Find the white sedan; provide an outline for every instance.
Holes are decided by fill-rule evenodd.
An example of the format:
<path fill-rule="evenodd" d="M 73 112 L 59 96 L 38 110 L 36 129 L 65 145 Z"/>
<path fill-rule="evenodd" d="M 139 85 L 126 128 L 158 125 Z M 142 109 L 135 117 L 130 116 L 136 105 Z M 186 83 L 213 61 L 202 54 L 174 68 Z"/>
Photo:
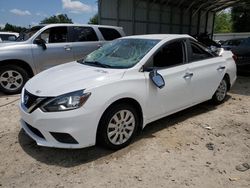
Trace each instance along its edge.
<path fill-rule="evenodd" d="M 107 44 L 90 54 L 84 60 L 58 66 L 45 71 L 37 75 L 27 82 L 22 92 L 22 99 L 20 104 L 21 120 L 21 125 L 27 134 L 36 141 L 38 145 L 51 147 L 66 148 L 81 148 L 91 146 L 99 143 L 111 149 L 119 149 L 128 145 L 135 135 L 137 131 L 143 129 L 148 123 L 200 103 L 211 99 L 217 104 L 223 102 L 227 92 L 236 81 L 236 65 L 231 52 L 224 52 L 221 56 L 213 53 L 188 35 L 165 35 L 147 35 L 124 37 Z"/>

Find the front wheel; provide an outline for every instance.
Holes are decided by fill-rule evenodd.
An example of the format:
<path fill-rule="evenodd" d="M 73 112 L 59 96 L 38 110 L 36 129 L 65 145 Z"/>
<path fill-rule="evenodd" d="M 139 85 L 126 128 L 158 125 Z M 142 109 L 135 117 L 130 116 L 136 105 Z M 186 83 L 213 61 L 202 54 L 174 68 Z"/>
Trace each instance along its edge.
<path fill-rule="evenodd" d="M 104 146 L 115 150 L 120 149 L 126 146 L 130 143 L 136 132 L 139 122 L 138 116 L 136 111 L 132 106 L 125 104 L 119 104 L 117 105 L 111 106 L 104 114 L 100 121 L 98 133 L 97 137 L 98 143 L 103 145 Z"/>
<path fill-rule="evenodd" d="M 219 104 L 223 102 L 225 99 L 227 94 L 228 88 L 228 86 L 226 78 L 223 78 L 223 79 L 220 83 L 212 99 L 215 104 Z"/>
<path fill-rule="evenodd" d="M 28 74 L 23 68 L 13 65 L 6 65 L 0 67 L 0 91 L 4 92 L 6 94 L 15 94 L 20 93 L 22 88 L 29 78 Z"/>

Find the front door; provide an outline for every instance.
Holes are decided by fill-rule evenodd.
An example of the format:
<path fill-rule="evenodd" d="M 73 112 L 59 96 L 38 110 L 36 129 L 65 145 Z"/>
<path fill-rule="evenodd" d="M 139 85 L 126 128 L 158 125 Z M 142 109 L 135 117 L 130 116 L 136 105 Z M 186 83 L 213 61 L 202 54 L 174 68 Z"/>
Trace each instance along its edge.
<path fill-rule="evenodd" d="M 41 33 L 38 37 L 39 38 L 43 39 L 45 42 L 46 48 L 45 50 L 40 46 L 36 44 L 32 45 L 33 58 L 36 65 L 39 70 L 39 72 L 41 71 L 60 64 L 72 61 L 74 60 L 72 48 L 72 43 L 68 41 L 68 31 L 67 27 L 63 26 L 59 26 L 61 27 L 56 27 L 50 28 Z"/>
<path fill-rule="evenodd" d="M 149 73 L 145 71 L 145 75 L 148 88 L 147 112 L 149 121 L 157 119 L 160 117 L 173 113 L 188 106 L 192 103 L 192 92 L 190 87 L 191 83 L 189 78 L 185 77 L 185 76 L 188 71 L 188 64 L 185 63 L 186 60 L 185 55 L 185 42 L 181 40 L 168 43 L 165 45 L 153 56 L 152 60 L 153 68 L 158 70 L 158 73 L 161 74 L 165 81 L 165 85 L 161 90 L 154 85 L 149 77 Z M 152 65 L 145 65 L 150 67 Z"/>

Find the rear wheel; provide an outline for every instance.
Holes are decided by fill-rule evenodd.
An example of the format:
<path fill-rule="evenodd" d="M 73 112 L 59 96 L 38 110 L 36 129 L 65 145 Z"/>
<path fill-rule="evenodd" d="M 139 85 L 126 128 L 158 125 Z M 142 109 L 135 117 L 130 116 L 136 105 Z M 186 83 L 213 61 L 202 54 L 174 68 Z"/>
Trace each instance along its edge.
<path fill-rule="evenodd" d="M 218 104 L 222 103 L 225 99 L 227 94 L 228 88 L 228 86 L 226 78 L 223 78 L 223 79 L 220 83 L 212 99 L 214 103 Z"/>
<path fill-rule="evenodd" d="M 100 122 L 97 138 L 98 142 L 104 146 L 115 150 L 120 149 L 126 146 L 130 143 L 136 132 L 139 122 L 138 116 L 136 111 L 132 106 L 125 104 L 116 104 L 118 105 L 111 106 L 105 113 L 102 118 Z"/>
<path fill-rule="evenodd" d="M 20 93 L 22 88 L 29 78 L 28 74 L 23 68 L 13 65 L 6 65 L 0 67 L 0 90 L 5 93 L 8 94 L 15 94 Z"/>

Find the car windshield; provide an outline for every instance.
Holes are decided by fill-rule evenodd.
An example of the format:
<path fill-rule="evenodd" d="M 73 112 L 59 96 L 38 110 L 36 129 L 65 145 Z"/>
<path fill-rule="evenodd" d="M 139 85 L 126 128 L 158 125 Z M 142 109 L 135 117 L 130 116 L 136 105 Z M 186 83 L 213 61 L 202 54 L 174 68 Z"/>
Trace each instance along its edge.
<path fill-rule="evenodd" d="M 15 40 L 18 41 L 25 41 L 29 39 L 31 37 L 39 30 L 45 26 L 36 26 L 34 27 L 33 27 L 24 31 L 20 33 L 20 36 Z"/>
<path fill-rule="evenodd" d="M 160 40 L 144 39 L 137 39 L 131 38 L 129 39 L 118 39 L 111 42 L 98 49 L 87 56 L 85 60 L 79 61 L 80 63 L 89 65 L 93 66 L 97 66 L 107 68 L 129 68 L 133 66 L 139 62 L 159 41 Z"/>

